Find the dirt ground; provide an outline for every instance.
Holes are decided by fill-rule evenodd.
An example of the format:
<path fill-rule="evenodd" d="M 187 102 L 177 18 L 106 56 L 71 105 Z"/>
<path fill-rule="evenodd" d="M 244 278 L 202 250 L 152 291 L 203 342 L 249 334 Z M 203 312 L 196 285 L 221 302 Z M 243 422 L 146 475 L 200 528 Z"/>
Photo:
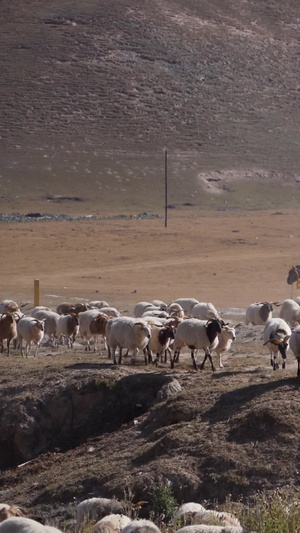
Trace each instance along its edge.
<path fill-rule="evenodd" d="M 137 301 L 159 299 L 169 302 L 180 297 L 194 297 L 201 301 L 210 301 L 218 308 L 229 307 L 244 308 L 254 301 L 277 301 L 297 295 L 297 286 L 287 286 L 286 279 L 289 267 L 298 263 L 299 224 L 297 211 L 243 212 L 239 213 L 201 212 L 192 209 L 169 215 L 167 229 L 164 224 L 164 219 L 138 220 L 134 219 L 85 222 L 52 222 L 5 224 L 0 225 L 2 247 L 1 276 L 2 284 L 1 297 L 15 299 L 19 302 L 33 303 L 33 293 L 34 279 L 40 279 L 40 304 L 54 306 L 64 300 L 88 301 L 106 299 L 110 305 L 131 311 Z"/>

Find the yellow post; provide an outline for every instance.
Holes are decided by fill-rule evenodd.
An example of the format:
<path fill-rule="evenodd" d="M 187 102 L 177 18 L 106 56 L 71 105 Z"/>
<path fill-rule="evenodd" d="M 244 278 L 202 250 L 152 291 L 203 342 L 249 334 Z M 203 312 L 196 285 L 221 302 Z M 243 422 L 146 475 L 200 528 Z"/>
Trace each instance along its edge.
<path fill-rule="evenodd" d="M 35 279 L 34 282 L 34 305 L 35 307 L 40 305 L 40 288 L 39 279 Z"/>

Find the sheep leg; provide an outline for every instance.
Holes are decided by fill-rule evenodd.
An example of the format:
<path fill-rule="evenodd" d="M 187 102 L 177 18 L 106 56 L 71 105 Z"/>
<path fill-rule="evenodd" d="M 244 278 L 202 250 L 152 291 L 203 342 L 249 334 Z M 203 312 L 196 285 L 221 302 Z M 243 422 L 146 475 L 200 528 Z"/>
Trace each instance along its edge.
<path fill-rule="evenodd" d="M 211 368 L 213 372 L 215 371 L 215 367 L 214 367 L 211 355 L 209 348 L 208 347 L 205 351 L 205 356 L 203 361 L 200 366 L 200 369 L 203 370 L 206 359 L 209 358 L 211 364 Z"/>
<path fill-rule="evenodd" d="M 193 365 L 195 370 L 197 370 L 197 366 L 195 358 L 195 350 L 193 347 L 191 350 L 191 354 Z"/>
<path fill-rule="evenodd" d="M 177 351 L 175 351 L 173 356 L 173 358 L 171 353 L 170 355 L 170 364 L 172 369 L 174 368 L 175 360 L 177 363 L 179 355 L 179 352 L 177 357 Z"/>
<path fill-rule="evenodd" d="M 10 356 L 10 340 L 12 339 L 7 339 L 7 356 Z"/>
<path fill-rule="evenodd" d="M 120 365 L 122 361 L 122 347 L 119 347 L 119 357 L 118 364 Z"/>
<path fill-rule="evenodd" d="M 300 359 L 298 359 L 298 363 L 297 376 L 300 377 Z"/>

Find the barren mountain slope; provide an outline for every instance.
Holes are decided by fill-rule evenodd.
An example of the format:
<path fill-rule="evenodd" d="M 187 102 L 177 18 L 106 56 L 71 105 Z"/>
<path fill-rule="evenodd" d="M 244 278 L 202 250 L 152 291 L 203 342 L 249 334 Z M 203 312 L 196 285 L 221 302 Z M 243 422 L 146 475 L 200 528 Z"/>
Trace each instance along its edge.
<path fill-rule="evenodd" d="M 3 78 L 0 91 L 2 118 L 1 124 L 2 194 L 1 208 L 12 198 L 16 209 L 20 208 L 20 197 L 29 196 L 33 205 L 50 193 L 83 195 L 97 198 L 97 203 L 85 206 L 88 210 L 132 204 L 156 206 L 161 201 L 155 187 L 147 188 L 147 202 L 140 182 L 157 185 L 163 173 L 163 146 L 173 154 L 174 202 L 184 196 L 191 200 L 198 172 L 213 170 L 255 168 L 281 172 L 280 180 L 294 178 L 299 166 L 299 8 L 298 2 L 265 2 L 236 0 L 225 4 L 220 1 L 167 0 L 131 1 L 53 1 L 45 3 L 38 0 L 21 4 L 13 0 L 0 6 L 1 28 L 0 66 Z M 11 179 L 18 194 L 11 194 Z M 255 177 L 259 183 L 264 181 L 264 174 Z"/>

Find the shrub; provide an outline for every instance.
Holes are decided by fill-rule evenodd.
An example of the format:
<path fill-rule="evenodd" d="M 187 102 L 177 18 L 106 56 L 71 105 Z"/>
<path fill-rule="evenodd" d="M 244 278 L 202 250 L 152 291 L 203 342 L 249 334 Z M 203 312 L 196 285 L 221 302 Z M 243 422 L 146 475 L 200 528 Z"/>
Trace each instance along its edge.
<path fill-rule="evenodd" d="M 168 485 L 161 485 L 157 484 L 151 486 L 149 493 L 149 498 L 148 507 L 151 518 L 154 521 L 160 518 L 162 521 L 167 522 L 173 517 L 178 506 L 177 502 L 173 495 L 171 487 Z"/>

